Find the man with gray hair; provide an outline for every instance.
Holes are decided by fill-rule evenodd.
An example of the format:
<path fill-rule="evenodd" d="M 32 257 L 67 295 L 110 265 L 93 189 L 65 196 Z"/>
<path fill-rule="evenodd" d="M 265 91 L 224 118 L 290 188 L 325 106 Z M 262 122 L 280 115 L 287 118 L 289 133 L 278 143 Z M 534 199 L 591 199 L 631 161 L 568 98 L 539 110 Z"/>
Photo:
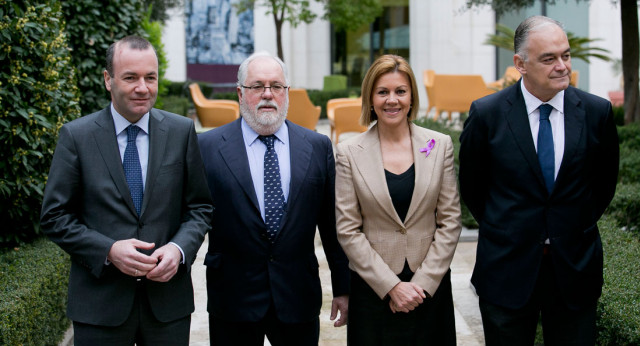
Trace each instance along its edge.
<path fill-rule="evenodd" d="M 537 324 L 541 315 L 545 345 L 595 345 L 596 305 L 603 285 L 603 253 L 597 222 L 613 197 L 617 180 L 619 153 L 617 134 L 610 102 L 570 86 L 571 66 L 571 51 L 567 37 L 560 23 L 547 17 L 536 16 L 524 20 L 516 30 L 514 64 L 522 76 L 518 83 L 499 92 L 473 102 L 461 137 L 460 160 L 460 184 L 462 197 L 480 226 L 476 261 L 472 281 L 479 295 L 486 345 L 533 345 Z"/>
<path fill-rule="evenodd" d="M 209 187 L 215 206 L 206 258 L 210 339 L 211 345 L 263 345 L 265 335 L 272 345 L 317 345 L 319 337 L 319 315 L 322 299 L 317 260 L 314 250 L 314 237 L 318 228 L 331 273 L 333 292 L 331 319 L 335 319 L 339 310 L 341 315 L 334 325 L 343 326 L 347 320 L 349 271 L 348 261 L 337 240 L 335 222 L 334 160 L 331 142 L 328 137 L 306 129 L 285 120 L 288 108 L 289 81 L 286 68 L 281 60 L 261 51 L 252 55 L 239 66 L 237 91 L 240 102 L 241 119 L 200 135 L 199 140 Z"/>

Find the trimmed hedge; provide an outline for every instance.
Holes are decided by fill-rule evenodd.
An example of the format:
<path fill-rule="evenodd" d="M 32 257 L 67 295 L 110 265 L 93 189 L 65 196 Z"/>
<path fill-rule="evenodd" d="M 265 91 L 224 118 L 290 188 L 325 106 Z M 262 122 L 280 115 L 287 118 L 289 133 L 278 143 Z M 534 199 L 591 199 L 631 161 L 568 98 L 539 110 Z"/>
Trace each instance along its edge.
<path fill-rule="evenodd" d="M 630 232 L 620 229 L 615 219 L 610 216 L 604 216 L 599 223 L 599 226 L 604 248 L 604 281 L 603 292 L 598 304 L 598 318 L 597 322 L 598 338 L 597 345 L 640 345 L 640 279 L 640 267 L 638 254 L 640 254 L 640 240 Z"/>
<path fill-rule="evenodd" d="M 616 193 L 607 210 L 607 214 L 611 215 L 616 220 L 619 227 L 624 227 L 628 230 L 633 232 L 638 236 L 640 236 L 640 183 L 635 183 L 631 184 L 617 184 Z"/>
<path fill-rule="evenodd" d="M 0 345 L 55 345 L 59 343 L 70 324 L 69 320 L 65 317 L 68 279 L 70 264 L 69 256 L 56 245 L 45 238 L 40 238 L 33 243 L 17 248 L 4 250 L 0 255 Z"/>

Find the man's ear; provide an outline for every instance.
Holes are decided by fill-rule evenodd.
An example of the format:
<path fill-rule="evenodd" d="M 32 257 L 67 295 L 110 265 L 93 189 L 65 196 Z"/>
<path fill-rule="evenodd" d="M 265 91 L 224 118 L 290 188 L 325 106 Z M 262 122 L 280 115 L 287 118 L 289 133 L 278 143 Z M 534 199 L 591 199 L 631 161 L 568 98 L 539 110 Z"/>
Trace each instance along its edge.
<path fill-rule="evenodd" d="M 515 68 L 522 74 L 520 75 L 525 75 L 526 73 L 525 61 L 524 60 L 520 55 L 516 54 L 513 56 L 513 60 Z"/>
<path fill-rule="evenodd" d="M 111 77 L 106 69 L 103 71 L 103 75 L 106 89 L 110 92 L 111 90 L 111 84 L 110 86 Z"/>

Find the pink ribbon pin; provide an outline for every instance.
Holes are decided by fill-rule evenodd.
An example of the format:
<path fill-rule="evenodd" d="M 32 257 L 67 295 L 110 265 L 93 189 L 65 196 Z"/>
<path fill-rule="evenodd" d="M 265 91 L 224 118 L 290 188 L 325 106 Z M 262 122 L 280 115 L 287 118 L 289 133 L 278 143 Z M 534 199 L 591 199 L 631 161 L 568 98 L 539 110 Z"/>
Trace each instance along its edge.
<path fill-rule="evenodd" d="M 425 153 L 425 157 L 429 157 L 428 156 L 434 147 L 435 145 L 435 141 L 436 140 L 432 139 L 427 142 L 427 146 L 423 148 L 419 149 L 421 153 Z"/>

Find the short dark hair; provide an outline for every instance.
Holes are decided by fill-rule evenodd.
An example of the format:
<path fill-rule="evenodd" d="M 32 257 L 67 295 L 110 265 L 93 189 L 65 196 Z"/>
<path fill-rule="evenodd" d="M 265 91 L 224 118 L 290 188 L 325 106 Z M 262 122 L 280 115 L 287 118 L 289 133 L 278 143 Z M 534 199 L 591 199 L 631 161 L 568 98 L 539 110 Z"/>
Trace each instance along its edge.
<path fill-rule="evenodd" d="M 562 23 L 551 18 L 543 16 L 531 16 L 520 23 L 515 32 L 514 37 L 514 53 L 520 56 L 524 61 L 528 61 L 528 49 L 527 42 L 530 32 L 536 29 L 541 26 L 551 24 L 557 25 L 559 27 L 564 30 Z"/>
<path fill-rule="evenodd" d="M 154 48 L 148 40 L 139 36 L 134 35 L 130 35 L 123 38 L 111 44 L 108 49 L 106 55 L 106 69 L 109 75 L 109 76 L 113 77 L 114 70 L 113 67 L 113 59 L 117 46 L 121 44 L 127 44 L 130 49 L 145 50 L 151 47 L 157 55 Z"/>

